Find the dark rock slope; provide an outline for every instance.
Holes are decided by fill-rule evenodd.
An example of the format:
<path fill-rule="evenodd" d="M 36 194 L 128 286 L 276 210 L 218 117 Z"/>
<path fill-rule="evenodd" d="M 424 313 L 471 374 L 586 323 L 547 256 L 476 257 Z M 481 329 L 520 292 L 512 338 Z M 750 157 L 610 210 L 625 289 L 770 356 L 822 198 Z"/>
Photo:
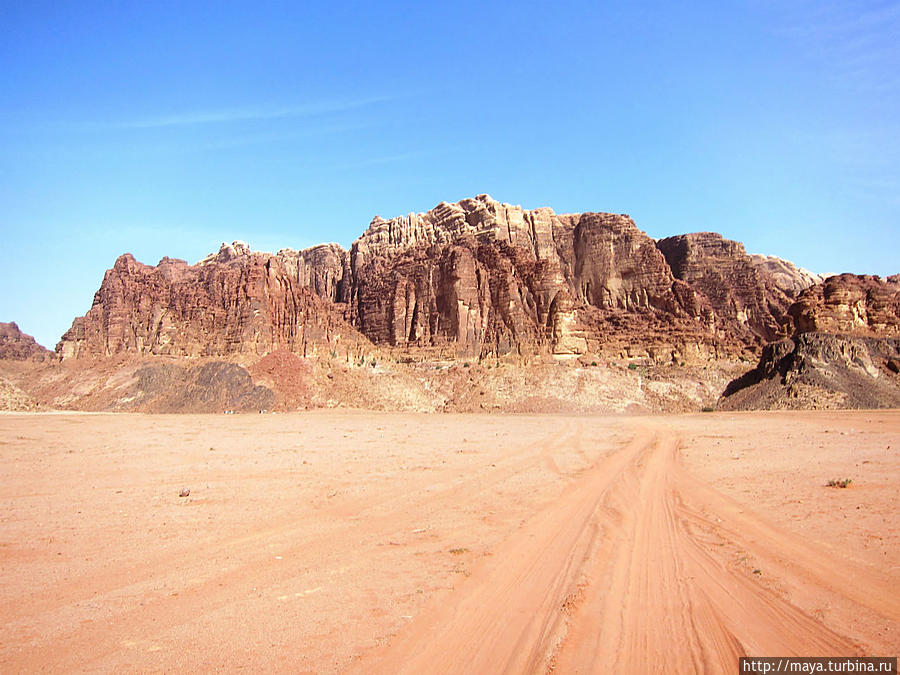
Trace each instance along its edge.
<path fill-rule="evenodd" d="M 726 409 L 792 408 L 872 408 L 900 406 L 900 276 L 887 278 L 843 274 L 832 277 L 802 292 L 788 310 L 794 329 L 793 337 L 769 344 L 763 351 L 757 367 L 729 384 L 719 406 Z"/>

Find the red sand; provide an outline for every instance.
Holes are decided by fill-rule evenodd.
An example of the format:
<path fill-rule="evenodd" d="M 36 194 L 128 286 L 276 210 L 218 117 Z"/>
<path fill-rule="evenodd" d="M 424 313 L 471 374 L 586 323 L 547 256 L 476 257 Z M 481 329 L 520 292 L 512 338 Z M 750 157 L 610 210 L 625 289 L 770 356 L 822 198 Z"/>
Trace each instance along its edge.
<path fill-rule="evenodd" d="M 430 415 L 324 412 L 283 415 L 156 416 L 87 414 L 0 414 L 0 670 L 90 671 L 258 668 L 291 672 L 649 672 L 736 672 L 738 655 L 896 655 L 900 650 L 900 527 L 896 495 L 900 466 L 900 412 L 754 413 L 645 417 Z M 824 487 L 831 478 L 853 478 L 847 489 Z"/>

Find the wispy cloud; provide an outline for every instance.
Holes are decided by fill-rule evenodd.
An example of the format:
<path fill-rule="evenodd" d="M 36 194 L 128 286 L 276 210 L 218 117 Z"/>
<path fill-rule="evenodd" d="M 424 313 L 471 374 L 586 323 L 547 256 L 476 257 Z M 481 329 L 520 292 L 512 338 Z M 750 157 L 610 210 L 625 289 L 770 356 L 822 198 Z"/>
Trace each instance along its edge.
<path fill-rule="evenodd" d="M 432 153 L 422 152 L 408 152 L 398 154 L 373 157 L 369 158 L 337 165 L 335 168 L 340 169 L 353 169 L 371 166 L 395 163 L 409 160 L 425 156 Z"/>
<path fill-rule="evenodd" d="M 382 96 L 339 101 L 322 101 L 286 106 L 254 106 L 176 113 L 121 122 L 117 127 L 137 129 L 228 123 L 286 118 L 309 117 L 352 110 L 390 101 L 393 97 Z"/>
<path fill-rule="evenodd" d="M 780 18 L 779 33 L 798 42 L 807 53 L 821 60 L 833 74 L 862 89 L 880 92 L 896 90 L 900 84 L 897 73 L 900 68 L 900 52 L 897 48 L 897 36 L 900 32 L 900 2 L 892 0 L 863 4 L 842 1 L 812 0 L 794 0 L 790 3 L 780 0 L 771 6 Z"/>
<path fill-rule="evenodd" d="M 226 150 L 248 146 L 290 142 L 295 141 L 334 134 L 342 134 L 355 132 L 370 128 L 374 124 L 366 123 L 359 123 L 355 124 L 335 124 L 306 126 L 302 130 L 289 132 L 280 132 L 249 134 L 236 136 L 209 142 L 195 148 L 200 151 L 219 150 Z"/>

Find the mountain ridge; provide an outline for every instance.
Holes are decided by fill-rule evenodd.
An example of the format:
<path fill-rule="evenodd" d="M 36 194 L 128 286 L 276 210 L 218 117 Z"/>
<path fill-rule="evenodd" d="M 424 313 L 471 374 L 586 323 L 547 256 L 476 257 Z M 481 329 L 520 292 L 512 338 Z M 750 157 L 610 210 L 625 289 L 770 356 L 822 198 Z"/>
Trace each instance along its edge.
<path fill-rule="evenodd" d="M 149 266 L 124 253 L 105 274 L 89 311 L 74 321 L 53 352 L 42 352 L 34 362 L 0 358 L 9 405 L 172 412 L 347 406 L 432 411 L 506 410 L 511 411 L 677 411 L 721 406 L 732 409 L 760 407 L 847 407 L 899 400 L 900 276 L 839 275 L 824 279 L 777 257 L 747 254 L 744 245 L 709 231 L 652 239 L 625 213 L 556 214 L 550 207 L 528 210 L 481 195 L 387 220 L 377 215 L 347 250 L 335 242 L 268 253 L 236 240 L 192 264 L 168 256 Z"/>
<path fill-rule="evenodd" d="M 685 359 L 685 352 L 752 351 L 780 333 L 791 298 L 762 266 L 755 265 L 739 244 L 714 234 L 721 250 L 715 255 L 731 285 L 719 285 L 716 296 L 695 277 L 680 279 L 665 256 L 665 244 L 680 237 L 656 241 L 639 229 L 629 215 L 608 213 L 556 214 L 549 208 L 527 210 L 480 195 L 454 203 L 442 202 L 428 212 L 388 219 L 376 216 L 348 250 L 336 244 L 321 244 L 301 250 L 283 248 L 274 254 L 256 252 L 243 242 L 228 243 L 193 266 L 166 257 L 156 266 L 143 266 L 127 253 L 108 271 L 89 314 L 76 320 L 57 346 L 63 358 L 128 351 L 217 356 L 246 351 L 261 355 L 278 348 L 306 354 L 310 341 L 295 337 L 320 316 L 329 316 L 328 325 L 348 324 L 375 345 L 406 349 L 451 348 L 464 357 L 558 355 L 622 351 L 636 331 L 656 351 L 667 347 L 674 358 Z M 218 319 L 201 331 L 189 325 L 204 318 L 192 316 L 177 298 L 187 296 Z M 231 336 L 224 341 L 204 342 L 217 330 Z M 312 331 L 328 342 L 330 333 L 317 327 Z M 713 259 L 700 251 L 700 267 Z M 184 285 L 205 287 L 206 293 L 196 293 Z M 681 240 L 695 243 L 696 235 L 680 235 Z M 742 269 L 747 279 L 739 280 L 732 269 Z M 317 304 L 306 290 L 331 305 Z"/>

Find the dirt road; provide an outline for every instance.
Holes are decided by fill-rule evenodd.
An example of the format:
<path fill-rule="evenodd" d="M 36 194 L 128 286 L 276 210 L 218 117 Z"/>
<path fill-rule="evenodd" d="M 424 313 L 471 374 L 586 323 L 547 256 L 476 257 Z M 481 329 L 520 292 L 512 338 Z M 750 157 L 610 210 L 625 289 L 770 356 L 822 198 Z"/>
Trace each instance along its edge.
<path fill-rule="evenodd" d="M 900 469 L 900 413 L 792 414 L 788 413 L 662 417 L 440 416 L 328 413 L 264 416 L 0 415 L 0 671 L 45 669 L 81 671 L 262 668 L 295 672 L 566 672 L 735 672 L 738 655 L 895 655 L 900 649 L 900 516 L 894 498 Z M 827 478 L 853 477 L 848 489 L 824 487 Z"/>

